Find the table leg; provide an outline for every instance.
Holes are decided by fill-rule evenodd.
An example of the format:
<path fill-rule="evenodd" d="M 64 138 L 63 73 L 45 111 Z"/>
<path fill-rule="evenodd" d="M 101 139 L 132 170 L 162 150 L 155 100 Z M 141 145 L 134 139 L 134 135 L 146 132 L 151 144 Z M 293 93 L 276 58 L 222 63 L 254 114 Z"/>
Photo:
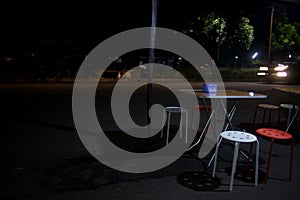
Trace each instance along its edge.
<path fill-rule="evenodd" d="M 285 132 L 289 132 L 288 131 L 291 126 L 293 122 L 297 116 L 299 112 L 300 108 L 300 107 L 299 105 L 295 112 L 287 127 L 285 131 Z"/>
<path fill-rule="evenodd" d="M 203 135 L 205 135 L 205 134 L 207 130 L 209 125 L 211 125 L 212 126 L 212 130 L 214 130 L 213 127 L 213 124 L 210 123 L 215 113 L 215 111 L 219 106 L 219 104 L 218 104 L 216 109 L 215 109 L 210 112 L 209 111 L 207 108 L 208 108 L 208 106 L 206 102 L 205 98 L 201 98 L 201 100 L 206 109 L 207 114 L 209 118 L 208 119 L 206 122 L 204 127 L 199 138 L 198 139 L 196 143 L 189 147 L 186 151 L 188 151 L 195 147 L 196 146 L 201 142 Z"/>
<path fill-rule="evenodd" d="M 224 111 L 226 115 L 227 123 L 223 131 L 227 131 L 227 130 L 230 125 L 231 129 L 233 129 L 232 120 L 232 119 L 235 114 L 237 107 L 238 101 L 239 103 L 238 99 L 236 99 L 233 106 L 231 108 L 229 113 L 228 114 L 227 109 L 224 104 L 222 100 L 221 103 Z"/>
<path fill-rule="evenodd" d="M 190 150 L 199 144 L 208 127 L 210 123 L 214 113 L 214 111 L 212 111 L 210 116 L 209 117 L 209 118 L 206 123 L 201 133 L 201 134 L 196 143 L 189 147 L 186 151 L 189 151 Z"/>

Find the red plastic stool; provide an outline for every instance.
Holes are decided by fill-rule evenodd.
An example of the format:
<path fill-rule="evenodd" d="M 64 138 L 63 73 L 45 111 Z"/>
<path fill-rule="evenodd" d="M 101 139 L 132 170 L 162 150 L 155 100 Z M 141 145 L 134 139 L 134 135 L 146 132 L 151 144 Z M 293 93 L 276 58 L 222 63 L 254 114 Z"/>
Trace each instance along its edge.
<path fill-rule="evenodd" d="M 271 104 L 258 104 L 255 109 L 253 121 L 253 125 L 255 123 L 257 112 L 259 108 L 262 109 L 263 109 L 263 119 L 262 124 L 264 124 L 265 120 L 265 116 L 267 111 L 269 111 L 269 122 L 271 121 L 271 117 L 272 111 L 277 110 L 278 110 L 278 123 L 280 120 L 280 106 L 275 105 Z"/>
<path fill-rule="evenodd" d="M 270 165 L 270 163 L 272 155 L 272 150 L 273 144 L 275 140 L 291 140 L 291 144 L 290 161 L 290 169 L 289 176 L 289 180 L 290 182 L 292 177 L 293 159 L 293 153 L 294 139 L 292 135 L 284 131 L 276 129 L 268 128 L 260 128 L 256 130 L 256 132 L 257 134 L 266 138 L 271 139 L 267 165 L 265 177 L 265 183 L 267 183 Z"/>

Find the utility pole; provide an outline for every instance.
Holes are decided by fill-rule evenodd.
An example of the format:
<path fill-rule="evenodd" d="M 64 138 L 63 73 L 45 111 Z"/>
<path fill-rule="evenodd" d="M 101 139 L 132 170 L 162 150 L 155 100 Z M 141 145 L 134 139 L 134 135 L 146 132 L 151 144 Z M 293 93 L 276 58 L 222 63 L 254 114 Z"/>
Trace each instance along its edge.
<path fill-rule="evenodd" d="M 270 22 L 269 38 L 268 54 L 268 66 L 270 66 L 271 59 L 270 58 L 271 54 L 271 50 L 272 36 L 272 28 L 273 24 L 274 8 L 274 4 L 273 4 L 271 13 Z"/>

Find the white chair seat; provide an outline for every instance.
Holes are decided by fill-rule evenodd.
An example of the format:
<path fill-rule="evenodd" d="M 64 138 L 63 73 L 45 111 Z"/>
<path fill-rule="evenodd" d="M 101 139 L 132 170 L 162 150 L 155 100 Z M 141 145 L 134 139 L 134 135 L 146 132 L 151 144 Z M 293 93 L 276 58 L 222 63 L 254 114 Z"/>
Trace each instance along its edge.
<path fill-rule="evenodd" d="M 248 133 L 240 131 L 226 131 L 221 133 L 221 138 L 222 136 L 225 140 L 226 139 L 236 142 L 254 142 L 258 139 L 257 138 L 255 135 Z"/>
<path fill-rule="evenodd" d="M 280 107 L 288 109 L 293 109 L 293 108 L 297 109 L 299 107 L 297 105 L 287 104 L 280 104 Z"/>
<path fill-rule="evenodd" d="M 164 108 L 165 110 L 165 111 L 169 112 L 178 113 L 182 113 L 187 112 L 187 109 L 181 107 L 175 106 L 169 106 Z"/>

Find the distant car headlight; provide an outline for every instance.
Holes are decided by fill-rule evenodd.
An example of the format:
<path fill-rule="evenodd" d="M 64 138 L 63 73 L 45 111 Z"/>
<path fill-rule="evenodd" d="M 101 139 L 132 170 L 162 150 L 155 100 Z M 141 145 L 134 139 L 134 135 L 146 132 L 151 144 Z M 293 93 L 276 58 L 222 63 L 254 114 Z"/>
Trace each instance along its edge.
<path fill-rule="evenodd" d="M 268 67 L 266 66 L 260 66 L 259 69 L 259 71 L 268 71 Z"/>
<path fill-rule="evenodd" d="M 257 75 L 260 76 L 265 76 L 269 73 L 263 72 L 257 72 Z"/>
<path fill-rule="evenodd" d="M 285 71 L 288 67 L 288 65 L 278 64 L 274 69 L 275 71 L 279 71 L 280 72 Z"/>
<path fill-rule="evenodd" d="M 287 77 L 287 72 L 283 72 L 281 71 L 279 72 L 278 72 L 275 74 L 279 77 Z"/>

